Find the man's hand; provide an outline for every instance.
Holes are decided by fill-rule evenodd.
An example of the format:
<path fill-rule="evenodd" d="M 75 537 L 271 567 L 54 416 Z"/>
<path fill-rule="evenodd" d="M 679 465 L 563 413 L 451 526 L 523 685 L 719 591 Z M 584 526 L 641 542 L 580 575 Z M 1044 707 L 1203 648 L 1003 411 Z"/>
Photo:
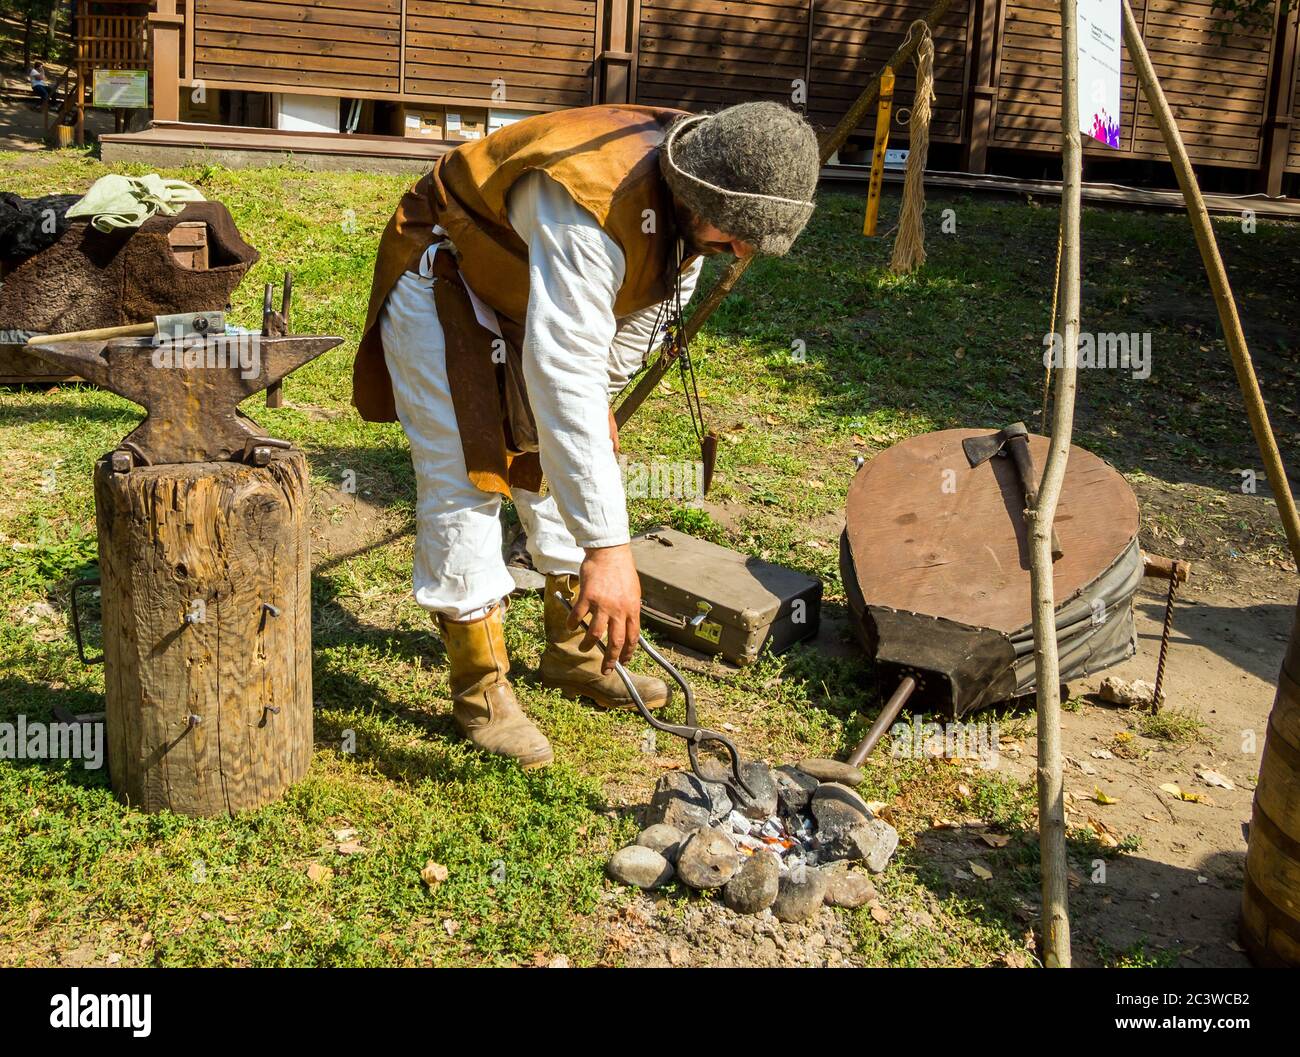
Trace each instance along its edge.
<path fill-rule="evenodd" d="M 570 630 L 577 630 L 584 618 L 589 618 L 587 633 L 579 646 L 583 651 L 589 650 L 600 640 L 605 640 L 608 646 L 602 664 L 602 671 L 607 674 L 613 671 L 615 661 L 627 662 L 637 648 L 640 624 L 641 588 L 629 544 L 588 550 L 580 571 L 580 585 L 577 599 L 568 620 Z"/>
<path fill-rule="evenodd" d="M 609 412 L 609 427 L 610 437 L 615 454 L 619 454 L 621 450 L 618 424 L 612 407 Z"/>

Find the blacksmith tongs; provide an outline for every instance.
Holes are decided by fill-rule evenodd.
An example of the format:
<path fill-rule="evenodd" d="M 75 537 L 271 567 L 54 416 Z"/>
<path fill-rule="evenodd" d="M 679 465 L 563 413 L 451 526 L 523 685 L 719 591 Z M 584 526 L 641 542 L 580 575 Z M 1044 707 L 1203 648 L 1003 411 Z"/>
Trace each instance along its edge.
<path fill-rule="evenodd" d="M 638 635 L 638 644 L 680 686 L 685 702 L 686 723 L 682 725 L 669 724 L 658 720 L 647 707 L 638 692 L 630 675 L 620 662 L 614 661 L 614 669 L 624 684 L 641 716 L 656 730 L 671 734 L 686 741 L 689 759 L 693 773 L 701 782 L 725 784 L 734 794 L 740 790 L 751 803 L 756 797 L 742 776 L 740 754 L 733 741 L 723 734 L 697 725 L 693 692 L 683 676 L 643 635 Z M 730 761 L 731 777 L 711 777 L 704 772 L 698 756 L 700 744 L 714 741 L 724 747 Z M 571 613 L 574 607 L 559 591 L 554 595 Z M 608 646 L 598 639 L 597 643 L 603 652 L 608 653 Z M 586 621 L 580 621 L 581 626 L 590 631 Z"/>

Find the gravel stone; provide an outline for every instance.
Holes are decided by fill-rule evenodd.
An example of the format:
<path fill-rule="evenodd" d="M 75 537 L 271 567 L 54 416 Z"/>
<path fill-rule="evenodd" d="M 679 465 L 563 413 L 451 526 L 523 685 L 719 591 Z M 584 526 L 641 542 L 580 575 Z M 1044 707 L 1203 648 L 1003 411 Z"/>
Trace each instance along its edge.
<path fill-rule="evenodd" d="M 821 845 L 842 845 L 851 830 L 871 819 L 872 815 L 865 802 L 850 787 L 836 783 L 822 782 L 813 795 L 812 812 L 818 827 L 817 840 Z"/>
<path fill-rule="evenodd" d="M 751 819 L 767 819 L 776 813 L 778 805 L 778 788 L 771 768 L 760 762 L 752 762 L 741 765 L 741 775 L 754 793 L 754 799 L 747 798 L 742 790 L 734 790 L 737 794 L 740 802 L 735 805 L 742 814 Z"/>
<path fill-rule="evenodd" d="M 791 870 L 781 876 L 777 898 L 772 907 L 773 914 L 779 920 L 785 922 L 801 922 L 809 920 L 815 916 L 824 903 L 829 877 L 825 871 L 813 868 Z"/>
<path fill-rule="evenodd" d="M 675 862 L 687 835 L 675 827 L 664 823 L 659 823 L 648 827 L 641 832 L 635 844 L 650 849 L 660 854 L 670 862 Z"/>
<path fill-rule="evenodd" d="M 741 856 L 723 833 L 710 829 L 700 829 L 689 838 L 682 847 L 677 863 L 677 872 L 680 879 L 690 887 L 702 890 L 718 889 L 728 883 L 740 865 Z"/>
<path fill-rule="evenodd" d="M 845 869 L 829 870 L 829 881 L 824 899 L 827 906 L 854 909 L 865 905 L 877 897 L 877 892 L 872 882 L 865 874 Z"/>
<path fill-rule="evenodd" d="M 661 823 L 669 824 L 685 834 L 707 826 L 715 819 L 725 817 L 732 808 L 725 786 L 718 783 L 703 783 L 692 774 L 685 772 L 669 772 L 659 779 L 644 821 L 648 827 Z"/>
<path fill-rule="evenodd" d="M 772 906 L 777 897 L 780 878 L 780 868 L 776 856 L 769 852 L 760 851 L 749 857 L 724 888 L 723 895 L 726 905 L 734 911 L 743 914 L 756 914 Z"/>
<path fill-rule="evenodd" d="M 614 881 L 644 889 L 658 888 L 673 878 L 673 866 L 661 855 L 652 849 L 638 845 L 631 845 L 616 852 L 607 865 L 607 873 Z"/>
<path fill-rule="evenodd" d="M 774 774 L 781 811 L 787 816 L 806 811 L 819 784 L 818 779 L 791 765 L 785 765 L 776 769 Z"/>
<path fill-rule="evenodd" d="M 864 775 L 861 770 L 837 760 L 825 758 L 812 758 L 799 761 L 797 768 L 823 782 L 835 782 L 855 787 L 863 782 Z"/>

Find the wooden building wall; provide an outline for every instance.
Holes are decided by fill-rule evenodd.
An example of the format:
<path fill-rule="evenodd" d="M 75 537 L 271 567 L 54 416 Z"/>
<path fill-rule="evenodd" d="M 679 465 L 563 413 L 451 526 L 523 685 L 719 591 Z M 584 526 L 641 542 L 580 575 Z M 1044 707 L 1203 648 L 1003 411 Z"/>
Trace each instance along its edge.
<path fill-rule="evenodd" d="M 599 4 L 592 0 L 482 0 L 470 4 L 407 0 L 406 91 L 410 95 L 440 99 L 494 100 L 499 107 L 570 107 L 593 103 L 593 76 L 598 33 Z"/>
<path fill-rule="evenodd" d="M 1261 162 L 1263 126 L 1266 115 L 1272 56 L 1272 32 L 1270 28 L 1234 29 L 1225 37 L 1216 32 L 1212 0 L 1148 0 L 1142 34 L 1184 136 L 1195 142 L 1187 146 L 1192 162 L 1254 169 Z M 1145 157 L 1165 157 L 1160 133 L 1144 100 L 1139 101 L 1133 149 Z"/>
<path fill-rule="evenodd" d="M 1278 142 L 1273 146 L 1280 165 L 1286 172 L 1300 173 L 1300 11 L 1294 4 L 1279 30 L 1280 47 L 1278 53 L 1282 61 L 1277 79 L 1278 93 L 1275 110 L 1277 117 L 1274 126 Z"/>
<path fill-rule="evenodd" d="M 1194 163 L 1251 169 L 1260 166 L 1272 57 L 1272 30 L 1235 27 L 1223 38 L 1215 31 L 1211 0 L 1131 0 L 1133 11 Z M 1059 8 L 1049 0 L 1004 0 L 996 65 L 994 106 L 990 142 L 993 146 L 1051 151 L 1059 147 L 1060 42 Z M 1125 59 L 1122 68 L 1121 145 L 1118 151 L 1088 144 L 1089 152 L 1138 158 L 1164 159 L 1164 145 L 1144 99 L 1140 99 L 1131 63 Z"/>
<path fill-rule="evenodd" d="M 638 103 L 706 110 L 759 98 L 790 103 L 797 81 L 807 77 L 808 0 L 767 0 L 761 3 L 721 2 L 714 0 L 640 0 L 633 15 L 636 20 L 634 98 Z"/>
<path fill-rule="evenodd" d="M 276 0 L 190 0 L 195 14 L 190 24 L 193 76 L 209 84 L 250 82 L 290 90 L 310 89 L 348 95 L 367 93 L 382 95 L 400 92 L 401 0 L 315 0 L 311 3 L 283 3 Z"/>
<path fill-rule="evenodd" d="M 181 86 L 202 82 L 213 87 L 543 110 L 579 106 L 604 99 L 705 109 L 754 98 L 791 102 L 801 90 L 814 125 L 831 126 L 928 5 L 923 0 L 414 0 L 173 0 L 165 5 L 183 43 L 177 60 Z M 1295 10 L 1263 29 L 1234 27 L 1222 38 L 1211 0 L 1131 0 L 1195 163 L 1268 172 L 1269 187 L 1279 186 L 1282 171 L 1300 172 L 1300 64 Z M 933 132 L 936 141 L 963 144 L 968 167 L 981 172 L 990 148 L 1055 154 L 1059 144 L 1059 9 L 1053 0 L 959 0 L 936 34 L 937 96 Z M 1089 145 L 1089 152 L 1134 159 L 1164 159 L 1161 140 L 1125 61 L 1119 151 Z M 900 73 L 894 106 L 907 110 L 915 96 L 911 65 Z M 892 142 L 906 144 L 906 125 L 896 120 Z"/>
<path fill-rule="evenodd" d="M 759 3 L 719 3 L 708 0 L 641 0 L 637 9 L 635 100 L 640 103 L 702 109 L 762 98 L 790 103 L 801 84 L 809 118 L 817 126 L 833 126 L 905 35 L 912 21 L 924 14 L 930 4 L 924 0 L 788 0 Z M 963 97 L 968 68 L 967 47 L 971 6 L 967 0 L 958 0 L 936 37 L 936 104 L 933 137 L 939 140 L 960 141 L 963 131 Z M 895 107 L 910 107 L 914 94 L 914 67 L 910 66 L 898 76 Z M 891 141 L 906 144 L 906 111 L 897 111 Z M 869 134 L 874 127 L 874 119 L 862 130 Z"/>
<path fill-rule="evenodd" d="M 881 68 L 907 34 L 913 21 L 923 16 L 931 4 L 925 0 L 818 0 L 814 5 L 811 50 L 811 91 L 809 117 L 815 124 L 833 127 L 858 96 L 866 80 Z M 957 0 L 935 33 L 935 92 L 931 136 L 936 141 L 961 142 L 965 131 L 965 100 L 969 66 L 969 43 L 974 6 L 966 0 Z M 902 146 L 908 141 L 906 121 L 915 98 L 915 66 L 910 63 L 896 77 L 893 123 L 889 142 Z M 874 117 L 860 131 L 874 133 Z"/>
<path fill-rule="evenodd" d="M 476 103 L 507 108 L 546 110 L 590 104 L 594 99 L 594 73 L 602 7 L 601 0 L 313 0 L 187 0 L 186 37 L 187 77 L 216 87 L 436 102 Z"/>
<path fill-rule="evenodd" d="M 1300 172 L 1300 63 L 1297 63 L 1297 68 L 1291 80 L 1293 99 L 1291 110 L 1292 123 L 1289 132 L 1289 147 L 1287 152 L 1286 169 L 1290 172 Z"/>

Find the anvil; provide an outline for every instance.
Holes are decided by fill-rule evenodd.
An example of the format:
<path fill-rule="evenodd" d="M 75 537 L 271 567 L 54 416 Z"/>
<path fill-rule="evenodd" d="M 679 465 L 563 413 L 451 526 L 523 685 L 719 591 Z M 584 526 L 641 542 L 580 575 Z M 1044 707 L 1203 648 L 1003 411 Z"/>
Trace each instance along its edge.
<path fill-rule="evenodd" d="M 343 338 L 322 336 L 266 337 L 254 333 L 165 341 L 143 338 L 30 346 L 31 352 L 145 408 L 147 417 L 118 447 L 144 464 L 244 460 L 258 447 L 287 447 L 287 443 L 269 438 L 255 421 L 238 410 L 239 403 L 284 378 L 292 371 L 341 343 Z"/>

